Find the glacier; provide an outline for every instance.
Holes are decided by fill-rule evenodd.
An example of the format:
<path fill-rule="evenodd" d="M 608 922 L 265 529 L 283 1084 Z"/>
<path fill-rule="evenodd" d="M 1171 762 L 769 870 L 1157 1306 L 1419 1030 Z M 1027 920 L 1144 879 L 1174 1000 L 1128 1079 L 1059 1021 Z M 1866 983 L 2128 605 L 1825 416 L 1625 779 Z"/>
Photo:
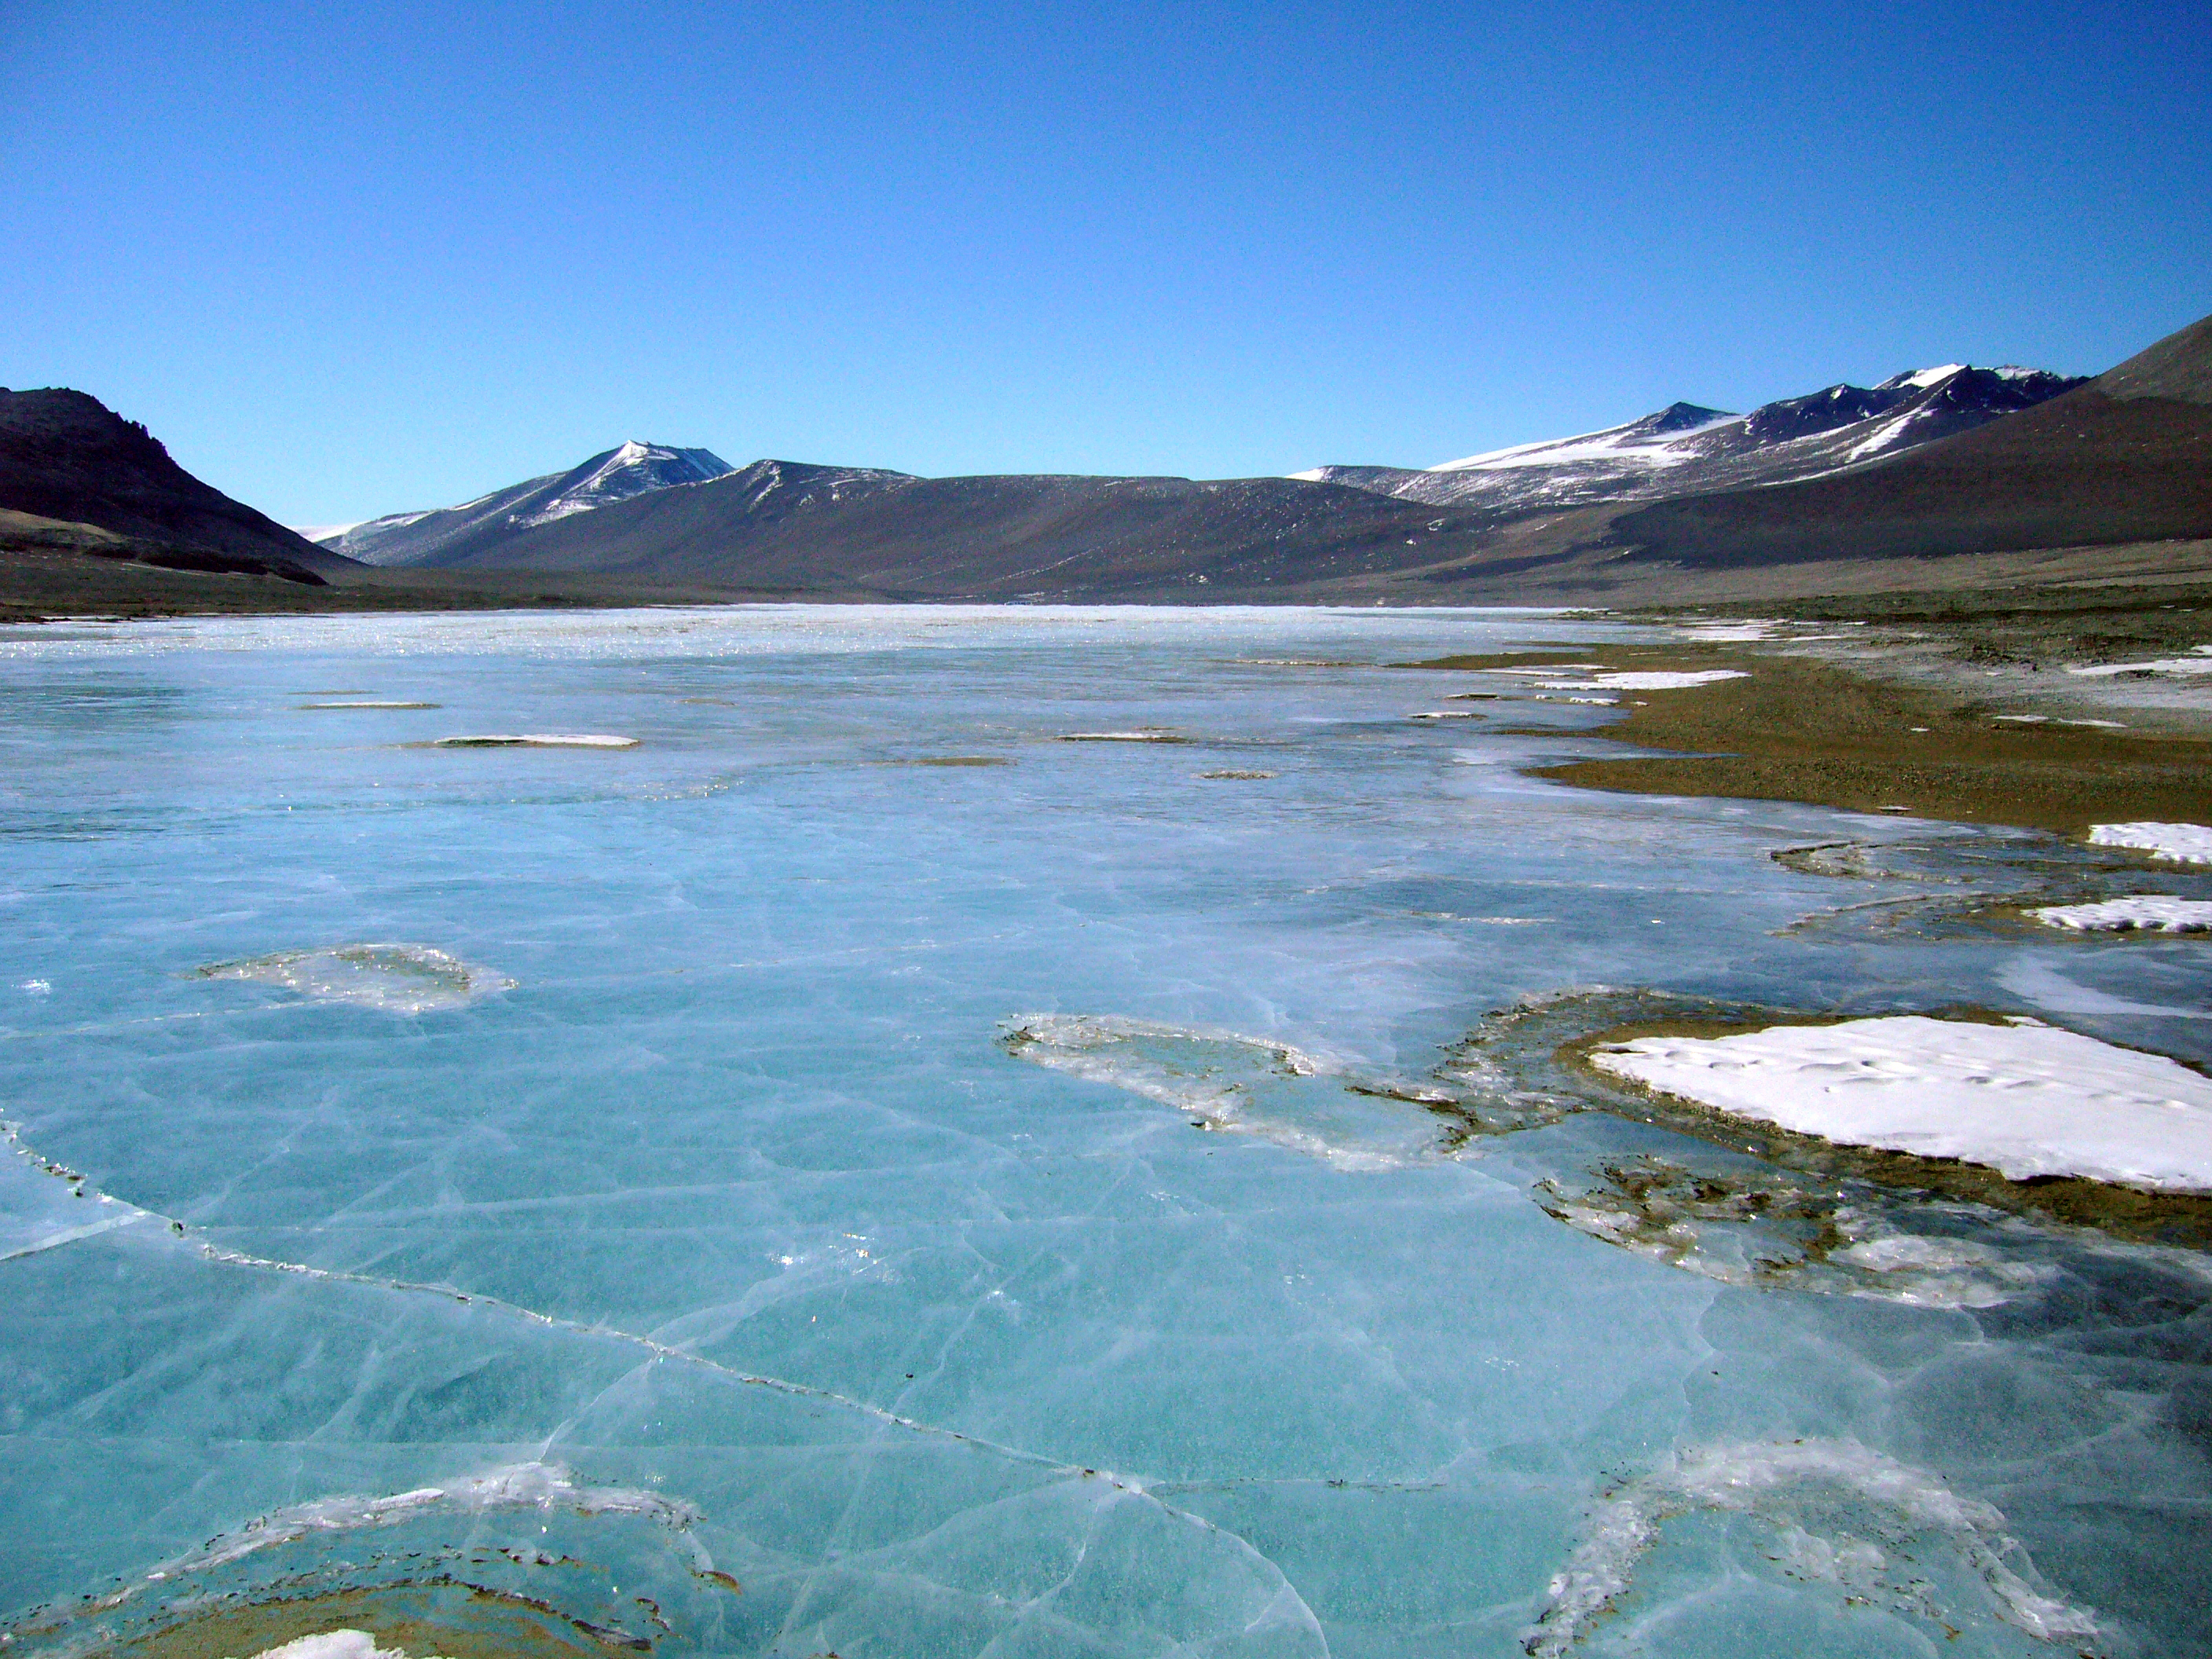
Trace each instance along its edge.
<path fill-rule="evenodd" d="M 2212 1400 L 2212 1278 L 2203 1251 L 1781 1164 L 1622 1109 L 1550 1060 L 1571 1026 L 1702 1000 L 1875 1018 L 1973 1004 L 2203 1065 L 2206 939 L 2004 927 L 1802 928 L 1808 914 L 2045 867 L 2069 901 L 2141 891 L 2142 860 L 1997 830 L 1938 828 L 1783 804 L 1596 795 L 1522 776 L 1522 765 L 1595 751 L 1608 708 L 1543 696 L 1529 678 L 1390 667 L 1448 654 L 1649 641 L 1663 629 L 1534 611 L 769 606 L 696 610 L 58 623 L 0 632 L 0 1629 L 10 1653 L 478 1651 L 768 1655 L 2192 1655 L 2212 1646 L 2206 1401 Z M 634 746 L 438 745 L 469 732 L 620 734 Z M 1415 719 L 1478 693 L 1489 721 Z"/>

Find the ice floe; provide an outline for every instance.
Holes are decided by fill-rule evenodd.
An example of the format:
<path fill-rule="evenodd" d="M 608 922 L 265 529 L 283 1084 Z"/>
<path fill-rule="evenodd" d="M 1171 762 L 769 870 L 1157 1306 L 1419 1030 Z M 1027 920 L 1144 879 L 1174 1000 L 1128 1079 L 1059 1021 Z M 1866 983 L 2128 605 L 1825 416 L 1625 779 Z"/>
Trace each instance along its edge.
<path fill-rule="evenodd" d="M 2172 933 L 2212 931 L 2212 901 L 2197 901 L 2163 896 L 2133 896 L 2094 902 L 2039 907 L 2027 913 L 2046 926 L 2076 931 L 2143 931 Z"/>
<path fill-rule="evenodd" d="M 232 1563 L 262 1551 L 319 1534 L 347 1532 L 388 1526 L 433 1510 L 467 1515 L 514 1510 L 592 1516 L 617 1515 L 644 1517 L 679 1534 L 701 1519 L 695 1505 L 656 1492 L 582 1483 L 562 1464 L 531 1462 L 506 1466 L 477 1475 L 384 1496 L 340 1495 L 277 1510 L 149 1571 L 145 1578 L 153 1583 Z"/>
<path fill-rule="evenodd" d="M 1979 1613 L 2044 1641 L 2080 1642 L 2100 1633 L 2094 1613 L 2037 1589 L 2026 1551 L 2006 1531 L 2006 1516 L 1987 1502 L 1960 1496 L 1939 1477 L 1847 1438 L 1808 1438 L 1781 1442 L 1742 1442 L 1685 1448 L 1659 1468 L 1609 1491 L 1590 1509 L 1569 1563 L 1550 1580 L 1542 1611 L 1523 1641 L 1534 1659 L 1563 1659 L 1629 1589 L 1638 1562 L 1657 1545 L 1668 1519 L 1705 1510 L 1750 1516 L 1774 1528 L 1782 1548 L 1769 1552 L 1791 1577 L 1834 1583 L 1850 1597 L 1940 1625 L 1954 1636 Z M 1977 1579 L 1987 1600 L 1981 1609 L 1940 1602 L 1927 1574 L 1928 1555 L 1948 1551 L 1970 1584 Z"/>
<path fill-rule="evenodd" d="M 1081 732 L 1060 734 L 1058 740 L 1067 742 L 1114 742 L 1170 744 L 1184 744 L 1191 741 L 1179 733 L 1167 731 L 1146 729 L 1131 731 Z"/>
<path fill-rule="evenodd" d="M 2135 822 L 2093 825 L 2088 839 L 2092 845 L 2126 848 L 2145 851 L 2158 858 L 2182 862 L 2212 863 L 2212 827 L 2186 823 Z"/>
<path fill-rule="evenodd" d="M 386 700 L 366 701 L 313 702 L 299 705 L 304 710 L 408 710 L 436 709 L 443 705 L 431 702 Z"/>
<path fill-rule="evenodd" d="M 1352 1076 L 1334 1063 L 1267 1039 L 1113 1016 L 1035 1014 L 1009 1021 L 1001 1044 L 1010 1054 L 1059 1072 L 1114 1085 L 1189 1115 L 1201 1127 L 1248 1134 L 1310 1154 L 1348 1172 L 1395 1169 L 1446 1149 L 1458 1125 L 1440 1122 L 1434 1112 L 1455 1106 L 1455 1096 L 1443 1091 Z"/>
<path fill-rule="evenodd" d="M 280 987 L 322 1001 L 343 1002 L 410 1015 L 459 1006 L 485 994 L 512 988 L 514 981 L 494 970 L 464 961 L 434 947 L 410 944 L 366 943 L 276 953 L 255 958 L 209 964 L 193 971 L 196 978 L 244 981 Z"/>
<path fill-rule="evenodd" d="M 1723 1112 L 1839 1143 L 1992 1166 L 2012 1181 L 2066 1175 L 2168 1192 L 2212 1191 L 2212 1080 L 2172 1060 L 2031 1022 L 1992 1025 L 1905 1015 L 1814 1025 L 1784 1025 L 1717 1038 L 1644 1036 L 1593 1052 L 1589 1062 L 1600 1071 Z"/>

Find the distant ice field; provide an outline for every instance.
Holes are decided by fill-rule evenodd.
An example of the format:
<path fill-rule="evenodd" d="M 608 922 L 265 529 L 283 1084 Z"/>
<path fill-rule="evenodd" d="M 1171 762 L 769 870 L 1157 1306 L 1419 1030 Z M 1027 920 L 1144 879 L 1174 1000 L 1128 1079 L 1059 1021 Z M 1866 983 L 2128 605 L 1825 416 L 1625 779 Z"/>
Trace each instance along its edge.
<path fill-rule="evenodd" d="M 2198 1065 L 2212 1056 L 2212 945 L 2193 936 L 1782 934 L 1804 915 L 1927 889 L 1776 861 L 1777 848 L 1916 836 L 1922 864 L 2034 839 L 1771 804 L 1599 795 L 1523 777 L 1521 764 L 1594 752 L 1613 709 L 1546 698 L 1515 678 L 1382 665 L 1528 646 L 1589 656 L 1655 632 L 1533 611 L 817 607 L 52 624 L 0 638 L 0 1622 L 18 1654 L 82 1652 L 211 1606 L 352 1596 L 320 1625 L 254 1624 L 259 1652 L 401 1606 L 463 1618 L 549 1615 L 663 1654 L 2186 1655 L 2212 1649 L 2212 1605 L 2186 1562 L 2212 1559 L 2199 1404 L 2212 1384 L 2211 1277 L 2193 1249 L 2079 1236 L 1965 1204 L 1891 1210 L 1854 1188 L 1835 1271 L 1769 1272 L 1713 1204 L 1672 1237 L 1644 1189 L 1798 1181 L 1722 1147 L 1557 1098 L 1462 1042 L 1517 1000 L 1611 991 L 1872 1015 L 1982 1005 Z M 1601 1178 L 1610 1210 L 1538 1200 Z M 1419 720 L 1478 690 L 1488 721 Z M 441 741 L 537 732 L 592 744 Z M 1833 1190 L 1790 1198 L 1832 1222 Z"/>

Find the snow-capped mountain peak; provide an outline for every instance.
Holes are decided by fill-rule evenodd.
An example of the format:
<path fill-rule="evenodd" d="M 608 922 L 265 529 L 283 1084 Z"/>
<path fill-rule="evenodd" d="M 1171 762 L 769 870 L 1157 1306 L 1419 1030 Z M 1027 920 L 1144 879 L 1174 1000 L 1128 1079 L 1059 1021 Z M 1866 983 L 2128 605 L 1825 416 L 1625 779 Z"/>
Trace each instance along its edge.
<path fill-rule="evenodd" d="M 1881 382 L 1874 389 L 1879 391 L 1930 388 L 1969 368 L 1966 363 L 1950 363 L 1917 370 L 1903 372 Z"/>
<path fill-rule="evenodd" d="M 630 439 L 611 451 L 591 459 L 562 479 L 552 499 L 510 515 L 510 522 L 526 527 L 587 511 L 655 489 L 704 482 L 729 474 L 736 470 L 708 450 L 663 447 Z"/>
<path fill-rule="evenodd" d="M 736 471 L 708 449 L 672 447 L 631 440 L 593 456 L 567 472 L 530 479 L 449 508 L 396 514 L 331 530 L 322 544 L 366 562 L 384 565 L 443 563 L 542 525 L 667 488 L 707 483 Z"/>
<path fill-rule="evenodd" d="M 1298 479 L 1345 484 L 1423 503 L 1507 514 L 1557 510 L 1599 501 L 1637 500 L 1782 482 L 1863 465 L 2024 409 L 2081 384 L 2078 380 L 2015 366 L 1993 370 L 1950 363 L 1903 372 L 1870 388 L 1839 384 L 1736 415 L 1682 402 L 1614 428 L 1495 450 L 1420 470 L 1370 466 L 1314 468 L 1291 476 Z"/>

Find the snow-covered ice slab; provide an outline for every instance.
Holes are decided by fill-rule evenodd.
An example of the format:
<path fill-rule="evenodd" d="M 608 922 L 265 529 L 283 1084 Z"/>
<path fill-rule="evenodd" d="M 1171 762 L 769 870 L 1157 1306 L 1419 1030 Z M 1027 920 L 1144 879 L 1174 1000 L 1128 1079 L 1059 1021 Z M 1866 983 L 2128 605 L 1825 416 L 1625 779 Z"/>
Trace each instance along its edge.
<path fill-rule="evenodd" d="M 2161 1056 L 2116 1047 L 2076 1033 L 2031 1023 L 1994 1025 L 1900 1015 L 1824 1025 L 1784 1025 L 1719 1038 L 1642 1037 L 1591 1054 L 1598 1069 L 1716 1109 L 1843 1144 L 1985 1164 L 2014 1180 L 2072 1176 L 2162 1191 L 2212 1193 L 2212 1079 Z"/>
<path fill-rule="evenodd" d="M 434 739 L 434 745 L 442 748 L 486 748 L 506 747 L 572 748 L 618 750 L 638 747 L 641 740 L 635 738 L 613 734 L 575 733 L 546 733 L 543 734 L 489 734 L 454 736 Z"/>
<path fill-rule="evenodd" d="M 2093 845 L 2127 848 L 2147 851 L 2155 857 L 2180 862 L 2212 863 L 2212 827 L 2187 823 L 2142 822 L 2094 824 L 2088 839 Z"/>
<path fill-rule="evenodd" d="M 2075 931 L 2148 931 L 2166 933 L 2190 933 L 2212 930 L 2212 902 L 2162 896 L 2136 896 L 2092 902 L 2039 907 L 2028 912 L 2039 922 L 2051 927 Z"/>

